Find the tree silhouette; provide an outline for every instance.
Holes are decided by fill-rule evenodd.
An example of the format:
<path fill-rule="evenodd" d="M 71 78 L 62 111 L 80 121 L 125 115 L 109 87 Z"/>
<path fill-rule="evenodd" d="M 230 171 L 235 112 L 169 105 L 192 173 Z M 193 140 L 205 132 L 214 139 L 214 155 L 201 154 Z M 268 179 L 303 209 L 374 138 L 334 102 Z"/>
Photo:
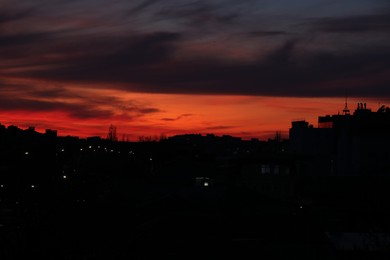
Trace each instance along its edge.
<path fill-rule="evenodd" d="M 108 131 L 107 139 L 114 142 L 115 140 L 115 142 L 118 141 L 118 140 L 116 132 L 116 128 L 115 126 L 111 124 L 109 128 L 109 133 Z"/>

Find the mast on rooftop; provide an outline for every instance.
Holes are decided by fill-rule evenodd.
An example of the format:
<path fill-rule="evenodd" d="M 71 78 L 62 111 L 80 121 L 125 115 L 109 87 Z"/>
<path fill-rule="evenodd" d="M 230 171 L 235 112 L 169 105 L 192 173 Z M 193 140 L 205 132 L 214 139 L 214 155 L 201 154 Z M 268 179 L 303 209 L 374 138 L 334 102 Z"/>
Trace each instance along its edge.
<path fill-rule="evenodd" d="M 343 110 L 343 115 L 350 115 L 350 110 L 348 108 L 348 95 L 346 90 L 345 101 L 345 106 Z"/>

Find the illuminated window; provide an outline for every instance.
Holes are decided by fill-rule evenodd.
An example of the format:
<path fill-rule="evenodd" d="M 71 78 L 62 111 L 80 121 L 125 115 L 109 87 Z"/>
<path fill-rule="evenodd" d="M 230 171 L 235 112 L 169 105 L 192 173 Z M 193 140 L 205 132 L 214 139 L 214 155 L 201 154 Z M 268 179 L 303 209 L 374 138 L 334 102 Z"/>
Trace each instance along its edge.
<path fill-rule="evenodd" d="M 264 164 L 262 165 L 261 166 L 261 174 L 269 174 L 271 172 L 270 165 Z"/>

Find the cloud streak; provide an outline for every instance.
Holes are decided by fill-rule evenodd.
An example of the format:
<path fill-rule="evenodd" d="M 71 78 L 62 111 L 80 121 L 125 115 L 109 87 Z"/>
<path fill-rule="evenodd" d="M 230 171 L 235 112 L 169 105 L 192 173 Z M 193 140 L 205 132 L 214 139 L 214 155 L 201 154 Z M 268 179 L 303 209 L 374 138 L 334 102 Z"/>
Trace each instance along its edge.
<path fill-rule="evenodd" d="M 165 121 L 170 121 L 170 122 L 179 120 L 183 118 L 193 116 L 192 114 L 184 114 L 180 115 L 175 118 L 163 118 L 160 120 Z"/>
<path fill-rule="evenodd" d="M 88 0 L 79 4 L 59 2 L 63 10 L 56 9 L 46 2 L 42 2 L 43 7 L 29 6 L 18 8 L 8 6 L 0 14 L 0 24 L 5 30 L 0 30 L 0 56 L 2 60 L 2 77 L 33 78 L 47 81 L 89 84 L 92 89 L 101 82 L 111 84 L 110 88 L 149 93 L 218 94 L 233 94 L 279 96 L 338 96 L 345 92 L 339 89 L 351 89 L 350 93 L 367 96 L 390 95 L 390 91 L 383 87 L 389 84 L 390 52 L 389 44 L 383 41 L 358 42 L 368 34 L 383 33 L 382 38 L 389 39 L 390 17 L 387 13 L 364 14 L 339 17 L 333 16 L 314 18 L 300 17 L 295 20 L 299 26 L 279 30 L 274 26 L 262 25 L 258 28 L 244 27 L 240 30 L 254 29 L 247 34 L 236 34 L 238 30 L 249 22 L 244 19 L 256 21 L 254 16 L 245 17 L 241 10 L 248 10 L 248 5 L 234 12 L 231 3 L 227 1 L 229 7 L 222 7 L 222 2 L 186 2 L 181 5 L 175 5 L 170 1 L 164 4 L 158 0 L 138 1 L 131 5 L 120 1 L 105 10 L 99 10 L 103 18 L 114 12 L 118 12 L 120 6 L 135 17 L 120 16 L 119 20 L 109 19 L 106 24 L 96 16 L 86 16 L 80 11 L 91 6 Z M 199 43 L 196 38 L 218 45 L 230 44 L 252 54 L 251 58 L 235 58 L 234 49 L 224 55 L 217 53 L 201 57 L 191 54 L 191 48 Z M 31 21 L 42 22 L 37 15 L 39 10 L 50 10 L 55 13 L 40 19 L 50 19 L 56 13 L 63 17 L 57 26 L 47 26 L 38 31 Z M 137 22 L 145 26 L 149 23 L 151 27 L 147 30 L 137 30 L 124 23 L 146 15 L 150 18 L 138 18 Z M 332 40 L 328 33 L 349 33 L 338 37 L 343 44 L 353 41 L 348 49 Z M 256 39 L 262 39 L 268 45 L 266 53 L 256 46 Z M 69 17 L 71 11 L 75 12 L 75 22 L 71 23 Z M 18 29 L 16 33 L 11 32 L 11 26 L 16 24 Z M 204 25 L 211 23 L 216 26 L 206 29 Z M 177 19 L 186 20 L 181 24 L 174 24 Z M 205 53 L 213 53 L 207 51 L 211 43 L 205 47 Z M 327 46 L 317 44 L 321 39 Z M 252 47 L 248 47 L 247 41 L 252 41 Z M 209 30 L 216 32 L 211 38 Z M 164 21 L 159 26 L 154 21 Z M 358 80 L 360 84 L 354 84 L 354 80 Z M 338 86 L 339 82 L 344 82 L 343 86 Z M 241 39 L 231 38 L 238 35 Z"/>
<path fill-rule="evenodd" d="M 37 114 L 52 113 L 65 114 L 68 118 L 81 123 L 96 121 L 95 126 L 109 121 L 131 123 L 135 122 L 150 127 L 164 127 L 171 131 L 185 131 L 193 129 L 193 122 L 199 123 L 198 129 L 220 132 L 254 133 L 256 126 L 249 130 L 239 126 L 240 118 L 235 118 L 234 122 L 226 119 L 236 117 L 237 110 L 228 110 L 243 102 L 238 95 L 256 99 L 262 97 L 342 97 L 347 89 L 350 96 L 390 99 L 390 6 L 388 1 L 352 0 L 338 1 L 318 0 L 293 2 L 285 0 L 278 1 L 262 0 L 235 1 L 231 0 L 163 0 L 141 0 L 127 1 L 89 0 L 75 1 L 55 0 L 17 1 L 5 0 L 0 5 L 0 110 L 9 114 L 28 111 Z M 252 115 L 246 122 L 257 120 L 254 113 L 244 109 L 239 116 Z M 217 114 L 221 121 L 217 122 L 210 111 L 215 108 L 221 109 Z M 206 111 L 200 106 L 216 105 Z M 176 98 L 166 102 L 167 96 Z M 203 99 L 207 95 L 216 97 Z"/>
<path fill-rule="evenodd" d="M 313 30 L 331 33 L 384 33 L 388 35 L 390 30 L 390 13 L 377 13 L 379 14 L 367 15 L 358 15 L 347 17 L 339 17 L 335 18 L 327 17 L 315 19 L 308 20 L 308 23 L 312 24 Z"/>
<path fill-rule="evenodd" d="M 119 117 L 123 120 L 132 120 L 147 115 L 161 112 L 161 110 L 155 107 L 143 104 L 137 101 L 125 99 L 113 96 L 104 96 L 101 94 L 90 94 L 62 87 L 44 87 L 39 88 L 21 84 L 17 85 L 19 89 L 14 89 L 15 85 L 10 85 L 4 83 L 0 85 L 0 111 L 27 111 L 31 113 L 44 112 L 59 112 L 67 114 L 70 118 L 79 119 L 99 119 L 110 120 Z"/>

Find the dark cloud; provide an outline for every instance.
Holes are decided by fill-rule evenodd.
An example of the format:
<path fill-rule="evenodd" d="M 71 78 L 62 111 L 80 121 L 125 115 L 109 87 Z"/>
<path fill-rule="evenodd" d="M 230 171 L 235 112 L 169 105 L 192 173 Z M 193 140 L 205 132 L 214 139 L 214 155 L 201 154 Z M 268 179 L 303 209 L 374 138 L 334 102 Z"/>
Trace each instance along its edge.
<path fill-rule="evenodd" d="M 6 93 L 12 91 L 16 89 L 22 90 L 31 89 L 31 86 L 24 84 L 16 83 L 12 83 L 5 81 L 0 80 L 0 94 L 8 94 Z"/>
<path fill-rule="evenodd" d="M 284 31 L 274 31 L 260 30 L 258 31 L 253 31 L 248 33 L 247 35 L 251 37 L 265 37 L 278 36 L 290 34 L 288 32 Z"/>
<path fill-rule="evenodd" d="M 222 10 L 223 8 L 219 5 L 210 1 L 207 2 L 203 1 L 196 1 L 180 5 L 170 6 L 159 11 L 155 13 L 156 16 L 167 19 L 178 20 L 176 19 L 183 20 L 186 25 L 191 27 L 200 28 L 206 31 L 208 28 L 203 26 L 225 26 L 234 22 L 238 18 L 240 17 L 239 13 L 231 10 Z"/>
<path fill-rule="evenodd" d="M 73 105 L 66 109 L 69 111 L 69 115 L 74 118 L 83 119 L 93 119 L 97 118 L 106 119 L 113 117 L 115 115 L 112 111 L 108 110 L 96 109 L 90 109 L 89 107 L 79 106 L 75 106 Z"/>
<path fill-rule="evenodd" d="M 367 82 L 359 94 L 367 96 L 384 95 L 390 95 L 389 90 L 382 92 L 383 88 L 379 85 L 375 85 L 372 77 L 381 73 L 385 74 L 390 65 L 390 51 L 385 48 L 375 48 L 359 49 L 346 53 L 321 51 L 299 54 L 299 44 L 295 41 L 290 41 L 263 59 L 249 64 L 245 63 L 227 64 L 211 59 L 207 61 L 183 63 L 172 68 L 157 70 L 150 70 L 147 77 L 139 73 L 137 77 L 130 79 L 144 84 L 144 91 L 180 93 L 207 93 L 214 94 L 218 93 L 260 95 L 295 96 L 334 96 L 343 95 L 344 88 L 354 88 L 353 84 L 339 86 L 333 90 L 334 82 L 349 80 L 356 78 L 367 77 Z M 384 76 L 384 82 L 390 82 L 389 76 Z M 330 84 L 328 88 L 323 84 Z"/>
<path fill-rule="evenodd" d="M 133 101 L 128 101 L 125 103 L 120 103 L 120 105 L 118 107 L 125 113 L 129 113 L 133 115 L 141 116 L 145 114 L 148 114 L 161 112 L 161 110 L 157 108 L 148 106 L 144 104 L 140 104 L 139 102 Z M 110 102 L 113 103 L 119 103 L 117 102 Z"/>
<path fill-rule="evenodd" d="M 61 102 L 54 102 L 35 100 L 30 99 L 26 98 L 15 98 L 11 99 L 2 97 L 0 100 L 0 110 L 5 111 L 9 110 L 16 111 L 28 111 L 32 112 L 53 111 L 63 111 L 71 116 L 75 118 L 81 119 L 96 118 L 109 118 L 114 115 L 111 111 L 102 109 L 92 108 L 90 106 L 76 103 L 76 104 L 65 103 Z"/>
<path fill-rule="evenodd" d="M 355 88 L 353 84 L 346 85 L 331 89 L 337 82 L 348 81 L 354 78 L 362 78 L 368 81 L 359 93 L 366 96 L 385 95 L 390 95 L 390 90 L 383 92 L 382 83 L 376 82 L 373 76 L 380 74 L 385 74 L 390 67 L 390 49 L 385 46 L 373 48 L 368 47 L 352 48 L 348 51 L 340 52 L 321 50 L 302 52 L 302 42 L 298 40 L 290 40 L 264 57 L 252 62 L 244 62 L 227 63 L 215 57 L 199 60 L 174 60 L 173 55 L 176 51 L 175 43 L 179 40 L 177 34 L 163 33 L 149 35 L 107 53 L 87 53 L 85 57 L 81 55 L 67 56 L 64 61 L 58 61 L 55 66 L 50 68 L 34 70 L 17 74 L 17 76 L 25 76 L 60 81 L 98 83 L 113 83 L 113 87 L 126 89 L 132 91 L 160 93 L 225 94 L 269 95 L 286 96 L 337 96 L 343 93 L 340 88 Z M 383 84 L 389 84 L 390 76 L 383 75 Z M 325 87 L 324 83 L 329 84 L 329 88 Z"/>
<path fill-rule="evenodd" d="M 144 1 L 143 1 L 137 5 L 131 8 L 128 12 L 129 15 L 133 15 L 143 11 L 147 8 L 161 1 L 162 0 L 146 0 Z"/>
<path fill-rule="evenodd" d="M 105 57 L 108 64 L 106 65 L 120 65 L 124 66 L 136 64 L 137 66 L 142 65 L 160 62 L 170 58 L 175 50 L 172 44 L 176 42 L 180 37 L 179 33 L 159 32 L 157 33 L 149 34 L 138 37 L 128 45 L 109 56 Z"/>
<path fill-rule="evenodd" d="M 153 113 L 160 112 L 160 110 L 156 108 L 140 108 L 136 109 L 141 113 L 144 114 L 148 114 Z"/>
<path fill-rule="evenodd" d="M 63 112 L 74 118 L 81 119 L 86 119 L 95 118 L 106 119 L 114 117 L 121 111 L 121 117 L 127 117 L 128 120 L 148 114 L 160 112 L 159 108 L 156 108 L 141 104 L 136 101 L 129 101 L 125 102 L 115 97 L 107 96 L 91 96 L 73 91 L 63 87 L 50 87 L 37 89 L 32 86 L 26 85 L 21 85 L 23 88 L 19 90 L 13 90 L 12 95 L 8 92 L 11 91 L 10 86 L 6 83 L 7 88 L 0 89 L 0 111 L 28 111 L 32 112 L 55 111 Z M 60 100 L 70 100 L 68 101 L 58 101 Z"/>
<path fill-rule="evenodd" d="M 6 34 L 0 34 L 0 47 L 4 48 L 11 47 L 16 50 L 20 48 L 21 49 L 30 46 L 51 47 L 47 45 L 51 40 L 55 40 L 55 36 L 61 35 L 67 31 L 58 31 L 56 32 L 29 32 Z"/>
<path fill-rule="evenodd" d="M 123 0 L 99 10 L 103 17 L 81 15 L 84 8 L 91 7 L 91 1 L 74 2 L 56 1 L 62 7 L 56 9 L 54 4 L 42 2 L 39 10 L 52 11 L 51 17 L 59 16 L 76 28 L 56 25 L 40 28 L 24 19 L 33 17 L 39 21 L 37 9 L 19 8 L 0 10 L 0 24 L 5 25 L 11 21 L 24 21 L 22 28 L 11 34 L 11 28 L 4 26 L 9 30 L 0 30 L 0 40 L 1 76 L 46 80 L 52 82 L 89 84 L 90 88 L 106 86 L 132 91 L 151 93 L 218 94 L 235 94 L 281 96 L 341 96 L 347 87 L 351 94 L 366 96 L 390 96 L 390 89 L 385 87 L 390 84 L 390 45 L 384 38 L 367 40 L 367 34 L 380 32 L 387 35 L 390 30 L 390 15 L 384 13 L 309 19 L 303 18 L 304 26 L 279 26 L 274 17 L 268 21 L 276 26 L 256 24 L 258 20 L 250 11 L 247 18 L 230 0 L 225 7 L 221 1 L 186 1 L 181 4 L 172 1 L 146 0 L 128 4 Z M 66 94 L 43 89 L 31 93 L 37 96 Z M 139 114 L 156 113 L 158 109 L 146 107 L 132 110 Z M 209 50 L 227 49 L 226 55 L 216 54 Z M 125 15 L 109 19 L 114 11 Z M 192 51 L 204 48 L 204 56 Z M 330 40 L 329 32 L 339 33 Z M 215 41 L 206 41 L 207 36 L 214 37 Z M 126 13 L 139 18 L 126 18 Z M 313 42 L 308 39 L 317 37 L 321 39 Z M 250 53 L 241 57 L 235 53 Z M 74 12 L 74 21 L 68 17 Z M 148 14 L 147 18 L 141 18 L 141 14 Z M 165 121 L 178 119 L 165 117 Z M 303 21 L 301 16 L 295 23 Z M 82 25 L 79 29 L 74 23 Z M 107 23 L 101 20 L 107 18 Z"/>
<path fill-rule="evenodd" d="M 178 116 L 175 118 L 163 118 L 160 120 L 167 121 L 176 121 L 182 119 L 182 118 L 192 116 L 192 114 L 183 114 L 179 116 Z"/>
<path fill-rule="evenodd" d="M 217 126 L 207 127 L 204 129 L 209 130 L 225 130 L 235 128 L 234 126 L 226 126 L 220 125 L 222 126 Z"/>
<path fill-rule="evenodd" d="M 13 21 L 23 19 L 30 16 L 34 13 L 34 8 L 21 8 L 21 9 L 5 8 L 3 7 L 0 11 L 0 29 L 2 24 Z"/>
<path fill-rule="evenodd" d="M 70 46 L 60 44 L 49 49 L 45 55 L 40 59 L 31 61 L 39 68 L 30 72 L 25 72 L 20 76 L 29 75 L 40 78 L 46 78 L 54 80 L 77 81 L 89 81 L 94 82 L 97 80 L 106 82 L 111 80 L 115 82 L 125 80 L 129 75 L 133 75 L 141 70 L 143 75 L 151 67 L 159 64 L 170 59 L 176 50 L 174 44 L 179 38 L 181 34 L 175 33 L 166 33 L 162 32 L 145 35 L 120 38 L 100 39 L 91 39 L 92 43 L 87 44 L 83 38 L 80 44 L 71 41 Z M 42 70 L 41 65 L 53 65 L 49 68 Z"/>
<path fill-rule="evenodd" d="M 57 98 L 59 97 L 64 98 L 71 98 L 80 97 L 80 96 L 74 93 L 68 91 L 65 87 L 58 87 L 42 88 L 43 89 L 29 88 L 31 89 L 26 92 L 32 97 L 37 98 Z"/>
<path fill-rule="evenodd" d="M 347 17 L 332 17 L 312 19 L 307 20 L 308 25 L 314 29 L 312 30 L 318 31 L 334 33 L 376 33 L 380 32 L 388 34 L 390 33 L 390 13 L 379 13 L 381 14 L 365 15 L 358 15 Z"/>

